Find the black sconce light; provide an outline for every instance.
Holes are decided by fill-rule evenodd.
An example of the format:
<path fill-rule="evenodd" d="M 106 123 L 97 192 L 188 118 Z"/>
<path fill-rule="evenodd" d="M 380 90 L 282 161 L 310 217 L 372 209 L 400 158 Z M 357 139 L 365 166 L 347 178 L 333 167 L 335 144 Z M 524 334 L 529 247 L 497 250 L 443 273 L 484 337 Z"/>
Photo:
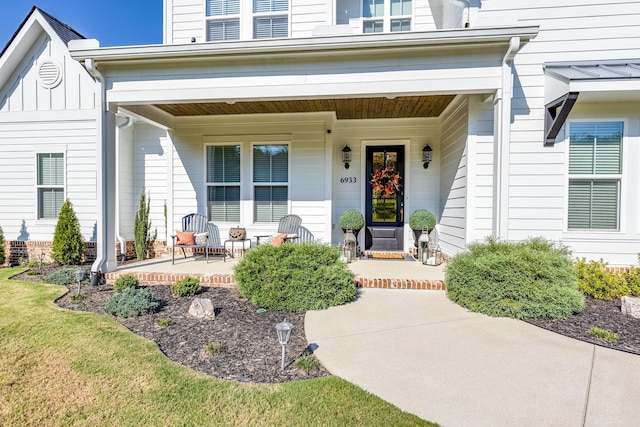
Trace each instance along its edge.
<path fill-rule="evenodd" d="M 428 145 L 427 145 L 423 148 L 422 152 L 422 156 L 423 168 L 426 169 L 428 168 L 429 164 L 432 160 L 432 148 Z"/>
<path fill-rule="evenodd" d="M 349 164 L 351 161 L 351 149 L 347 144 L 342 150 L 342 160 L 344 164 L 345 169 L 349 169 Z"/>

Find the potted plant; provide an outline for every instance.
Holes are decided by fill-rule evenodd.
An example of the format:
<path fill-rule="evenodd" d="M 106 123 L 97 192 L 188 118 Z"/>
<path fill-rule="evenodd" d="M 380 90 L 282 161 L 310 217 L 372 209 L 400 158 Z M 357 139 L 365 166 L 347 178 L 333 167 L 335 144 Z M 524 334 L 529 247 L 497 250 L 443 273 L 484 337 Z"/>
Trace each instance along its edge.
<path fill-rule="evenodd" d="M 365 224 L 364 217 L 358 210 L 350 209 L 343 212 L 340 216 L 339 220 L 339 224 L 341 228 L 345 233 L 349 230 L 351 230 L 357 238 L 359 231 L 363 228 Z"/>
<path fill-rule="evenodd" d="M 409 222 L 409 227 L 413 230 L 414 234 L 414 244 L 417 248 L 417 243 L 420 235 L 424 232 L 429 232 L 435 227 L 436 223 L 436 219 L 433 213 L 424 209 L 420 209 L 413 212 L 410 217 Z"/>

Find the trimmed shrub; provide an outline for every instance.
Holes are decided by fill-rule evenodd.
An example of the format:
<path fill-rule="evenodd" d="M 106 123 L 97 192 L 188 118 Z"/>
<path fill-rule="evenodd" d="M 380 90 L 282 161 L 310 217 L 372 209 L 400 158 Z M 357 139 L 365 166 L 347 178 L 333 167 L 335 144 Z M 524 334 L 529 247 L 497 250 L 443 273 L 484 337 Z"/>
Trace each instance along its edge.
<path fill-rule="evenodd" d="M 3 231 L 1 226 L 0 228 L 0 266 L 4 264 L 6 259 L 5 254 L 5 246 L 4 248 L 5 241 Z"/>
<path fill-rule="evenodd" d="M 413 212 L 410 217 L 409 221 L 409 225 L 411 229 L 416 230 L 431 230 L 435 227 L 436 223 L 436 219 L 433 213 L 427 210 L 421 209 Z"/>
<path fill-rule="evenodd" d="M 139 284 L 139 280 L 134 275 L 127 274 L 117 278 L 114 283 L 113 286 L 114 291 L 118 293 L 123 291 L 127 288 L 138 288 Z"/>
<path fill-rule="evenodd" d="M 610 300 L 630 294 L 630 289 L 625 280 L 622 274 L 606 271 L 607 263 L 602 260 L 587 262 L 584 257 L 576 262 L 576 265 L 579 289 L 585 294 L 597 299 Z"/>
<path fill-rule="evenodd" d="M 136 317 L 147 314 L 151 314 L 157 311 L 160 304 L 154 297 L 152 291 L 148 288 L 125 288 L 121 293 L 117 293 L 112 296 L 105 307 L 105 311 L 110 314 L 120 317 L 126 318 L 131 317 Z"/>
<path fill-rule="evenodd" d="M 59 270 L 44 277 L 44 282 L 54 284 L 65 286 L 73 283 L 76 281 L 75 276 L 75 271 L 78 269 L 72 268 L 63 268 Z"/>
<path fill-rule="evenodd" d="M 535 237 L 524 242 L 513 243 L 490 240 L 483 244 L 470 244 L 468 252 L 456 255 L 446 270 L 447 295 L 451 300 L 472 311 L 499 317 L 528 318 L 565 318 L 573 313 L 581 311 L 584 306 L 584 295 L 579 291 L 575 268 L 566 249 L 554 247 L 552 243 Z"/>
<path fill-rule="evenodd" d="M 75 265 L 80 264 L 84 256 L 84 245 L 78 220 L 71 203 L 68 198 L 62 206 L 58 216 L 58 220 L 56 225 L 52 247 L 51 257 L 60 264 L 65 265 Z"/>
<path fill-rule="evenodd" d="M 157 237 L 157 229 L 152 235 L 151 228 L 151 220 L 149 219 L 150 211 L 150 197 L 148 200 L 143 190 L 140 197 L 138 210 L 136 212 L 134 220 L 134 245 L 138 261 L 146 259 L 150 249 Z"/>
<path fill-rule="evenodd" d="M 302 243 L 277 246 L 264 245 L 250 251 L 246 255 L 234 268 L 236 281 L 239 293 L 257 306 L 272 310 L 303 312 L 309 310 L 323 309 L 355 300 L 356 294 L 354 275 L 345 264 L 338 261 L 339 251 L 337 247 L 312 243 Z"/>
<path fill-rule="evenodd" d="M 177 297 L 190 296 L 194 296 L 202 292 L 202 288 L 200 284 L 198 279 L 191 277 L 186 277 L 179 280 L 174 284 L 172 284 L 170 288 L 173 295 Z"/>
<path fill-rule="evenodd" d="M 342 229 L 361 230 L 364 226 L 365 222 L 364 217 L 360 211 L 354 209 L 350 209 L 345 211 L 340 215 L 339 220 L 339 224 Z"/>

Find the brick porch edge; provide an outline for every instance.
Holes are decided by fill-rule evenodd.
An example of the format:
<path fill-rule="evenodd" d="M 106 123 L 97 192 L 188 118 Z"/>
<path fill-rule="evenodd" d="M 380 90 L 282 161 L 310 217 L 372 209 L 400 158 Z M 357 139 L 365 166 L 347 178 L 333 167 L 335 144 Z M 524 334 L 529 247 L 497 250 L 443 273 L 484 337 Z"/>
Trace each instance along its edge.
<path fill-rule="evenodd" d="M 115 272 L 111 273 L 106 273 L 105 277 L 108 284 L 112 284 L 120 275 L 129 274 L 133 275 L 139 279 L 140 284 L 149 286 L 158 285 L 169 285 L 188 276 L 197 278 L 202 286 L 213 287 L 234 288 L 236 285 L 233 275 L 229 274 L 189 274 L 183 273 L 179 274 L 171 273 Z M 427 280 L 405 279 L 379 278 L 363 278 L 359 277 L 355 279 L 357 287 L 364 288 L 401 289 L 428 290 L 447 290 L 443 280 Z"/>

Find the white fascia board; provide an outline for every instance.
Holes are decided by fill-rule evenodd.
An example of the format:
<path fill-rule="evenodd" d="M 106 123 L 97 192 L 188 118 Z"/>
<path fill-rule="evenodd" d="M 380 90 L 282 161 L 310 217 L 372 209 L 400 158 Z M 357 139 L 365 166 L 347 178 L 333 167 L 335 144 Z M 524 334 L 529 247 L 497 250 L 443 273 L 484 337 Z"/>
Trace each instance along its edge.
<path fill-rule="evenodd" d="M 186 58 L 195 59 L 199 57 L 209 61 L 217 57 L 227 59 L 231 57 L 245 57 L 253 55 L 270 55 L 279 54 L 296 55 L 322 54 L 330 55 L 340 51 L 347 53 L 355 50 L 388 49 L 400 50 L 434 48 L 440 49 L 457 46 L 508 44 L 512 37 L 519 37 L 524 44 L 537 35 L 539 26 L 517 26 L 482 29 L 473 28 L 465 29 L 443 30 L 424 32 L 412 32 L 324 37 L 296 38 L 243 41 L 218 43 L 206 43 L 171 45 L 153 45 L 70 50 L 72 57 L 80 62 L 92 57 L 97 62 L 131 62 L 160 60 L 164 62 L 171 61 L 182 61 Z"/>
<path fill-rule="evenodd" d="M 640 101 L 640 79 L 616 79 L 606 80 L 600 79 L 598 80 L 581 80 L 571 81 L 569 85 L 570 91 L 579 93 L 578 102 L 617 102 Z"/>
<path fill-rule="evenodd" d="M 0 59 L 0 89 L 2 89 L 7 82 L 12 76 L 16 69 L 23 60 L 25 56 L 30 50 L 43 32 L 45 32 L 41 22 L 36 19 L 34 13 L 20 30 Z"/>

